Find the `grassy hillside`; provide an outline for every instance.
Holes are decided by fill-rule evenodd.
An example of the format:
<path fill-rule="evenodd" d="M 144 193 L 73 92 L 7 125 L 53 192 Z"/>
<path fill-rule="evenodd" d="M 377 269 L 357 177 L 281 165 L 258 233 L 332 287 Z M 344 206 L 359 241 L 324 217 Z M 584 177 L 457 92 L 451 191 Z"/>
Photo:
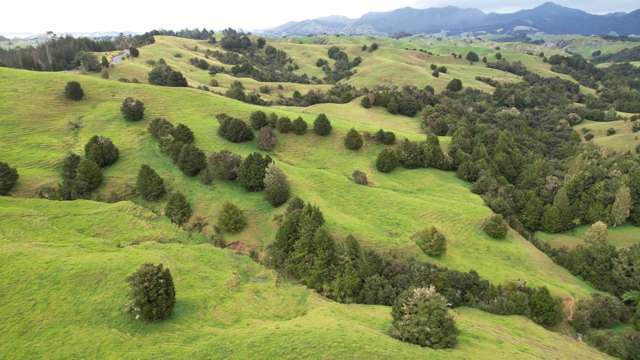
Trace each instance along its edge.
<path fill-rule="evenodd" d="M 591 141 L 600 146 L 617 151 L 630 151 L 634 152 L 636 147 L 640 145 L 640 141 L 637 133 L 633 133 L 632 128 L 632 123 L 627 120 L 615 120 L 617 121 L 602 122 L 585 121 L 574 128 L 584 137 L 583 128 L 589 129 L 594 136 L 594 137 Z M 607 131 L 611 128 L 615 129 L 615 134 L 611 135 L 607 135 Z"/>
<path fill-rule="evenodd" d="M 536 233 L 536 235 L 539 239 L 548 243 L 552 246 L 557 248 L 564 247 L 571 249 L 578 245 L 584 244 L 585 233 L 589 228 L 591 226 L 583 225 L 569 232 L 557 234 L 552 234 L 541 232 Z M 617 247 L 629 247 L 639 242 L 640 242 L 640 228 L 629 224 L 608 229 L 608 242 Z"/>
<path fill-rule="evenodd" d="M 274 274 L 245 257 L 208 245 L 200 235 L 189 236 L 160 216 L 129 202 L 109 204 L 86 201 L 60 202 L 43 200 L 0 197 L 0 288 L 7 290 L 0 292 L 0 354 L 7 354 L 12 358 L 39 358 L 58 359 L 81 358 L 192 358 L 196 359 L 263 358 L 327 358 L 478 359 L 515 358 L 523 359 L 554 358 L 600 359 L 606 356 L 587 346 L 561 334 L 550 332 L 522 317 L 492 315 L 476 310 L 463 308 L 452 311 L 461 332 L 458 345 L 454 350 L 436 351 L 400 342 L 385 334 L 390 325 L 390 308 L 381 306 L 343 305 L 330 302 L 299 286 L 276 280 Z M 123 305 L 127 300 L 126 276 L 146 262 L 162 263 L 171 269 L 177 291 L 177 301 L 172 319 L 148 325 L 134 320 L 123 313 Z"/>
<path fill-rule="evenodd" d="M 203 185 L 197 179 L 185 177 L 158 148 L 146 131 L 149 120 L 161 115 L 176 123 L 184 123 L 194 130 L 197 145 L 208 152 L 228 149 L 244 155 L 256 150 L 255 144 L 231 144 L 217 136 L 214 115 L 221 112 L 246 118 L 255 107 L 233 100 L 192 89 L 165 88 L 139 84 L 128 84 L 68 74 L 34 73 L 0 68 L 0 82 L 10 85 L 0 89 L 0 112 L 8 114 L 0 124 L 0 145 L 4 150 L 3 159 L 19 169 L 21 176 L 16 192 L 20 196 L 33 196 L 41 185 L 58 183 L 61 160 L 68 151 L 82 153 L 84 144 L 95 134 L 111 137 L 120 150 L 121 159 L 106 170 L 106 184 L 97 192 L 102 198 L 133 184 L 140 165 L 148 164 L 163 176 L 171 188 L 184 192 L 193 204 L 196 218 L 209 224 L 204 230 L 208 233 L 224 200 L 233 201 L 249 214 L 249 229 L 227 240 L 241 242 L 245 248 L 261 249 L 273 239 L 275 224 L 271 218 L 282 210 L 273 210 L 259 193 L 247 193 L 235 184 L 217 182 L 210 186 Z M 521 279 L 533 286 L 547 285 L 555 295 L 566 297 L 584 297 L 590 295 L 594 289 L 555 264 L 513 230 L 504 241 L 492 240 L 480 230 L 480 224 L 491 212 L 479 197 L 469 192 L 469 185 L 458 179 L 454 173 L 435 170 L 398 170 L 391 174 L 381 174 L 374 170 L 375 157 L 382 147 L 369 141 L 360 152 L 347 151 L 343 145 L 343 137 L 351 126 L 371 133 L 380 127 L 379 121 L 392 126 L 393 119 L 373 110 L 371 124 L 361 118 L 352 121 L 353 104 L 345 104 L 346 112 L 330 116 L 335 129 L 330 137 L 281 135 L 276 149 L 271 155 L 289 177 L 294 194 L 320 206 L 331 229 L 339 236 L 354 234 L 366 245 L 382 249 L 397 249 L 428 259 L 410 239 L 411 235 L 429 225 L 435 225 L 447 236 L 449 243 L 447 255 L 436 261 L 440 264 L 464 271 L 474 269 L 482 276 L 496 283 Z M 147 108 L 145 120 L 138 123 L 128 123 L 121 118 L 119 104 L 128 95 L 144 100 Z M 63 85 L 70 79 L 80 80 L 87 95 L 86 99 L 75 104 L 62 97 Z M 358 169 L 368 172 L 372 186 L 358 186 L 350 180 L 351 173 Z M 276 109 L 278 113 L 293 118 L 301 114 L 310 124 L 315 116 L 313 107 L 304 111 Z M 399 135 L 419 139 L 424 136 L 410 131 L 407 120 L 402 119 L 397 127 L 390 127 Z M 159 212 L 163 203 L 143 204 Z M 79 131 L 69 127 L 70 120 L 80 125 Z"/>

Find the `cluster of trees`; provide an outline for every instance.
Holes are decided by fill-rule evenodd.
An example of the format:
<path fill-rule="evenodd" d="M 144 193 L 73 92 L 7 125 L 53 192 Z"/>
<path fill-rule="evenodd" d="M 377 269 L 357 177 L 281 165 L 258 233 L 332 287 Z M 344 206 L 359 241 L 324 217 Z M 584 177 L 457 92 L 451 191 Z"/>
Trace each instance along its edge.
<path fill-rule="evenodd" d="M 298 90 L 295 90 L 291 98 L 285 98 L 281 96 L 276 102 L 277 105 L 294 106 L 298 106 L 305 107 L 321 103 L 334 103 L 345 104 L 362 95 L 365 92 L 357 89 L 351 85 L 345 84 L 336 84 L 325 92 L 318 90 L 310 90 L 304 96 Z"/>
<path fill-rule="evenodd" d="M 322 69 L 325 74 L 324 80 L 329 83 L 336 83 L 341 80 L 351 76 L 356 72 L 352 70 L 362 62 L 362 58 L 358 56 L 351 61 L 346 53 L 336 46 L 332 46 L 328 51 L 327 56 L 335 62 L 332 69 L 327 59 L 318 59 L 316 65 Z"/>
<path fill-rule="evenodd" d="M 439 267 L 430 263 L 422 263 L 411 258 L 380 254 L 372 250 L 361 248 L 354 236 L 349 236 L 343 241 L 336 241 L 325 227 L 323 215 L 319 208 L 295 198 L 289 205 L 274 242 L 269 249 L 269 263 L 279 271 L 300 281 L 309 287 L 339 302 L 393 305 L 406 290 L 432 286 L 453 306 L 471 306 L 499 314 L 518 314 L 527 316 L 542 325 L 552 327 L 562 319 L 562 306 L 560 300 L 551 296 L 546 288 L 531 288 L 522 283 L 507 284 L 503 286 L 495 286 L 482 279 L 473 271 L 465 273 Z M 418 342 L 422 345 L 431 346 L 427 343 Z M 395 329 L 402 333 L 401 327 Z"/>
<path fill-rule="evenodd" d="M 100 71 L 101 67 L 96 57 L 88 53 L 93 52 L 101 52 L 118 50 L 118 48 L 114 42 L 109 40 L 95 40 L 87 38 L 75 38 L 70 36 L 58 37 L 54 37 L 49 40 L 36 46 L 17 47 L 8 49 L 0 48 L 0 66 L 10 67 L 38 71 L 61 71 L 74 69 L 82 65 L 81 62 L 84 61 L 86 66 L 85 70 L 90 71 Z"/>
<path fill-rule="evenodd" d="M 434 104 L 434 89 L 430 86 L 420 89 L 414 86 L 405 86 L 401 88 L 393 86 L 378 86 L 368 91 L 361 101 L 361 105 L 366 108 L 374 106 L 380 106 L 386 108 L 389 113 L 394 114 L 399 114 L 412 117 L 416 115 L 424 106 Z"/>
<path fill-rule="evenodd" d="M 165 86 L 180 87 L 184 87 L 188 86 L 187 80 L 184 77 L 180 72 L 175 70 L 168 65 L 165 60 L 161 58 L 156 63 L 152 70 L 149 72 L 148 77 L 149 83 L 156 85 Z"/>
<path fill-rule="evenodd" d="M 234 81 L 224 95 L 231 98 L 244 102 L 257 105 L 270 105 L 261 98 L 260 94 L 254 91 L 246 94 L 243 84 L 239 81 Z"/>
<path fill-rule="evenodd" d="M 629 48 L 625 48 L 617 52 L 606 54 L 602 54 L 602 52 L 594 52 L 593 56 L 594 58 L 592 61 L 596 63 L 606 63 L 608 62 L 621 63 L 637 61 L 640 61 L 640 46 Z"/>
<path fill-rule="evenodd" d="M 202 170 L 206 168 L 206 157 L 203 151 L 194 145 L 194 139 L 193 133 L 185 124 L 180 124 L 175 127 L 168 120 L 161 118 L 155 118 L 149 125 L 149 131 L 153 137 L 159 141 L 160 148 L 163 153 L 169 156 L 184 174 L 191 177 L 197 176 Z"/>
<path fill-rule="evenodd" d="M 229 70 L 222 68 L 216 68 L 212 73 L 219 72 L 223 72 L 231 74 L 236 77 L 249 77 L 261 82 L 291 82 L 309 84 L 311 79 L 305 74 L 300 75 L 294 72 L 298 70 L 298 66 L 288 55 L 285 51 L 266 44 L 265 38 L 258 38 L 254 43 L 251 39 L 248 34 L 234 30 L 229 28 L 223 31 L 223 35 L 220 44 L 227 52 L 213 51 L 206 50 L 205 57 L 211 56 L 228 65 L 233 65 Z"/>
<path fill-rule="evenodd" d="M 376 166 L 379 171 L 387 173 L 393 171 L 398 165 L 408 169 L 426 168 L 430 167 L 443 170 L 450 170 L 453 166 L 451 158 L 442 150 L 437 136 L 428 134 L 425 142 L 416 142 L 406 139 L 399 144 L 396 149 L 385 148 L 379 154 L 376 161 Z"/>

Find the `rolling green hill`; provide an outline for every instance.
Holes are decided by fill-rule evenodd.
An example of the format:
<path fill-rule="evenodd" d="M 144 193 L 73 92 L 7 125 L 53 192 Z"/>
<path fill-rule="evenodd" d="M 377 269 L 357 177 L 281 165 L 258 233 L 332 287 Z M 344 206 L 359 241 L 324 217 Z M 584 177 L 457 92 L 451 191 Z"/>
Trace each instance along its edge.
<path fill-rule="evenodd" d="M 129 202 L 109 204 L 81 200 L 68 202 L 0 197 L 0 286 L 7 291 L 0 292 L 0 352 L 13 358 L 42 358 L 57 359 L 80 358 L 207 358 L 376 358 L 495 359 L 497 354 L 504 358 L 563 358 L 600 359 L 606 356 L 566 336 L 548 331 L 524 318 L 513 316 L 497 316 L 466 308 L 453 310 L 461 333 L 458 346 L 453 350 L 435 351 L 404 343 L 389 337 L 386 332 L 390 325 L 389 308 L 381 306 L 343 305 L 326 300 L 303 287 L 276 280 L 276 275 L 245 257 L 206 244 L 202 235 L 184 233 L 163 217 Z M 177 302 L 172 319 L 152 324 L 143 324 L 122 313 L 128 290 L 125 277 L 146 262 L 161 263 L 170 268 L 176 285 Z"/>

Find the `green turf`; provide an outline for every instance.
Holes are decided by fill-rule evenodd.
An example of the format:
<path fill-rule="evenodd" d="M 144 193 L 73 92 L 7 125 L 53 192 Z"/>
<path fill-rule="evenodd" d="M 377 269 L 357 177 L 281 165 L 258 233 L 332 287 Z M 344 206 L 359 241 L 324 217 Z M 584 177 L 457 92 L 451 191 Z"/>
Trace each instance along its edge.
<path fill-rule="evenodd" d="M 459 343 L 454 350 L 436 351 L 400 342 L 387 335 L 391 317 L 389 307 L 335 304 L 300 286 L 277 280 L 274 273 L 253 262 L 248 258 L 203 242 L 203 236 L 186 234 L 160 216 L 129 202 L 109 204 L 86 201 L 61 202 L 0 197 L 0 289 L 0 353 L 12 359 L 128 358 L 199 359 L 347 358 L 358 359 L 432 359 L 559 358 L 600 359 L 608 357 L 564 335 L 548 331 L 524 318 L 516 316 L 497 316 L 467 308 L 453 310 L 460 332 Z M 133 319 L 122 311 L 127 298 L 126 276 L 146 262 L 162 263 L 172 270 L 178 300 L 170 320 L 148 324 Z"/>
<path fill-rule="evenodd" d="M 628 151 L 635 151 L 635 149 L 640 143 L 639 137 L 637 133 L 633 133 L 631 121 L 625 120 L 615 120 L 617 121 L 605 122 L 584 121 L 575 127 L 579 134 L 584 138 L 583 128 L 587 128 L 595 136 L 591 141 L 596 144 L 605 148 L 621 152 Z M 606 135 L 609 128 L 613 128 L 616 132 L 612 135 Z"/>
<path fill-rule="evenodd" d="M 536 233 L 536 235 L 539 239 L 548 243 L 554 248 L 566 247 L 570 249 L 578 245 L 584 244 L 584 239 L 586 231 L 591 227 L 587 225 L 582 225 L 568 232 L 557 234 L 553 234 L 541 232 Z M 609 228 L 608 234 L 608 242 L 617 247 L 629 247 L 640 242 L 640 228 L 629 224 L 611 228 Z"/>
<path fill-rule="evenodd" d="M 0 124 L 0 144 L 5 151 L 2 158 L 19 169 L 21 177 L 15 193 L 20 196 L 34 196 L 41 185 L 58 183 L 61 160 L 68 151 L 82 152 L 83 146 L 90 137 L 97 134 L 110 137 L 120 149 L 121 157 L 116 164 L 106 169 L 106 183 L 97 193 L 104 198 L 133 184 L 139 167 L 147 163 L 161 174 L 172 189 L 184 192 L 195 207 L 195 219 L 207 224 L 205 232 L 210 232 L 223 201 L 232 201 L 246 211 L 250 219 L 248 230 L 227 240 L 240 242 L 245 249 L 262 249 L 272 241 L 276 227 L 271 218 L 281 210 L 273 210 L 260 193 L 247 193 L 236 184 L 218 182 L 206 187 L 196 179 L 185 177 L 158 148 L 146 131 L 149 120 L 161 115 L 176 123 L 184 123 L 194 130 L 197 145 L 208 152 L 228 149 L 245 155 L 257 150 L 255 144 L 231 144 L 217 136 L 214 115 L 221 112 L 245 118 L 258 107 L 193 89 L 168 88 L 139 84 L 126 84 L 70 74 L 37 73 L 0 68 L 0 81 L 10 85 L 0 89 L 0 111 L 7 114 Z M 481 231 L 480 225 L 491 213 L 480 197 L 471 193 L 468 184 L 456 178 L 454 173 L 435 170 L 398 170 L 391 174 L 379 174 L 374 167 L 376 155 L 383 147 L 368 140 L 361 151 L 354 152 L 344 149 L 343 137 L 351 127 L 372 133 L 382 127 L 396 131 L 399 138 L 406 136 L 419 139 L 424 136 L 410 131 L 416 120 L 388 115 L 380 109 L 365 110 L 346 103 L 344 115 L 336 107 L 330 112 L 334 130 L 331 136 L 323 138 L 310 133 L 304 136 L 284 135 L 272 155 L 288 176 L 295 194 L 320 206 L 331 229 L 340 237 L 354 233 L 367 247 L 402 250 L 429 260 L 410 239 L 411 235 L 429 225 L 436 225 L 449 239 L 448 253 L 436 262 L 463 271 L 474 269 L 482 276 L 496 283 L 521 279 L 533 286 L 547 285 L 555 295 L 566 297 L 586 297 L 594 290 L 555 264 L 514 231 L 503 241 L 492 240 Z M 127 96 L 143 99 L 147 109 L 145 120 L 138 123 L 126 123 L 119 113 L 120 102 Z M 73 79 L 81 81 L 87 95 L 85 100 L 76 103 L 63 99 L 62 90 L 66 81 Z M 303 111 L 276 109 L 278 113 L 292 118 L 301 115 L 311 124 L 315 116 L 314 108 Z M 354 170 L 366 171 L 372 184 L 368 186 L 355 185 L 349 178 Z M 373 121 L 369 124 L 366 117 L 352 115 L 370 111 Z M 162 203 L 143 203 L 152 209 L 161 210 Z M 81 130 L 71 130 L 69 120 L 81 124 Z"/>

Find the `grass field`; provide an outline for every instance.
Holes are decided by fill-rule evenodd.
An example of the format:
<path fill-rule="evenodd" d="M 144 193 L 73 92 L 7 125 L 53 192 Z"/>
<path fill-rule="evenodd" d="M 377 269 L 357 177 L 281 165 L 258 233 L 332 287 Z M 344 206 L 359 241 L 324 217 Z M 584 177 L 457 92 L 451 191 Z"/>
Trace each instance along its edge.
<path fill-rule="evenodd" d="M 629 151 L 634 152 L 636 147 L 640 144 L 640 140 L 637 133 L 633 133 L 631 121 L 625 120 L 619 120 L 608 122 L 596 122 L 587 120 L 576 126 L 575 128 L 584 139 L 584 134 L 581 129 L 586 128 L 595 136 L 591 141 L 596 144 L 605 148 L 617 151 Z M 615 134 L 611 135 L 607 135 L 607 131 L 611 128 L 615 129 Z"/>
<path fill-rule="evenodd" d="M 98 191 L 102 197 L 133 184 L 139 167 L 146 163 L 159 172 L 173 189 L 183 191 L 193 204 L 197 218 L 209 224 L 205 229 L 209 232 L 222 203 L 227 200 L 233 201 L 246 211 L 250 219 L 248 230 L 227 240 L 239 241 L 248 249 L 261 249 L 272 241 L 276 226 L 271 218 L 282 210 L 273 210 L 259 193 L 247 193 L 235 184 L 217 182 L 210 186 L 203 185 L 197 179 L 185 177 L 158 148 L 146 131 L 148 120 L 162 115 L 175 123 L 184 123 L 194 130 L 197 145 L 207 151 L 231 150 L 244 155 L 257 149 L 254 144 L 231 144 L 217 136 L 214 115 L 221 112 L 246 118 L 256 107 L 233 100 L 192 89 L 165 88 L 139 84 L 128 84 L 68 74 L 35 73 L 0 68 L 0 81 L 11 85 L 0 90 L 0 111 L 10 114 L 0 123 L 0 144 L 6 151 L 2 158 L 19 169 L 21 176 L 16 192 L 20 196 L 34 196 L 39 186 L 58 183 L 61 160 L 69 150 L 81 153 L 86 140 L 97 134 L 110 137 L 120 149 L 121 159 L 106 171 L 106 184 Z M 284 135 L 271 155 L 289 177 L 294 194 L 320 206 L 331 229 L 338 236 L 355 235 L 367 245 L 382 249 L 398 249 L 427 259 L 410 239 L 411 235 L 429 225 L 436 225 L 449 238 L 449 252 L 437 263 L 464 271 L 474 269 L 482 276 L 497 283 L 523 278 L 532 286 L 547 285 L 554 294 L 565 297 L 586 297 L 594 290 L 558 266 L 514 231 L 503 241 L 492 240 L 481 231 L 480 224 L 491 212 L 480 198 L 469 191 L 469 185 L 456 178 L 454 173 L 435 170 L 398 170 L 390 175 L 375 172 L 374 159 L 383 146 L 368 142 L 361 151 L 353 152 L 344 149 L 342 138 L 350 128 L 373 132 L 382 127 L 396 131 L 399 137 L 422 138 L 408 127 L 413 119 L 387 116 L 374 108 L 369 124 L 363 116 L 351 121 L 351 114 L 362 110 L 346 103 L 344 115 L 330 117 L 335 130 L 330 137 Z M 127 96 L 143 99 L 147 109 L 146 120 L 138 123 L 125 123 L 119 112 L 120 102 Z M 70 79 L 80 80 L 88 97 L 79 103 L 71 103 L 62 97 L 61 90 Z M 356 186 L 349 178 L 354 169 L 369 173 L 371 186 Z M 310 123 L 316 115 L 311 108 L 303 111 L 276 109 L 278 113 L 293 118 L 300 115 Z M 163 207 L 162 203 L 143 204 L 157 211 Z M 81 130 L 71 130 L 69 121 L 81 123 Z M 27 103 L 21 102 L 26 96 L 33 100 Z M 390 126 L 397 120 L 398 127 Z"/>
<path fill-rule="evenodd" d="M 558 358 L 602 359 L 607 357 L 586 345 L 561 334 L 550 332 L 522 317 L 492 315 L 476 310 L 463 308 L 452 311 L 461 332 L 458 345 L 454 350 L 436 351 L 400 342 L 387 335 L 391 317 L 389 307 L 337 304 L 326 300 L 303 287 L 275 280 L 275 274 L 243 256 L 211 246 L 199 235 L 188 235 L 169 223 L 166 219 L 129 202 L 110 204 L 82 201 L 66 202 L 0 197 L 0 288 L 8 290 L 0 292 L 0 353 L 10 358 L 45 358 L 49 359 L 94 358 L 178 359 L 187 357 L 197 359 L 349 358 L 456 359 L 523 359 Z M 162 263 L 171 269 L 177 293 L 177 301 L 172 319 L 152 324 L 141 323 L 123 313 L 123 305 L 127 300 L 126 276 L 146 262 Z"/>
<path fill-rule="evenodd" d="M 572 231 L 558 234 L 552 234 L 541 232 L 536 233 L 536 235 L 539 239 L 548 243 L 553 247 L 557 248 L 564 247 L 571 249 L 578 245 L 584 244 L 584 239 L 586 231 L 588 230 L 590 226 L 584 225 L 576 228 Z M 629 247 L 640 242 L 640 228 L 630 224 L 613 228 L 609 228 L 608 235 L 608 242 L 617 247 Z"/>

